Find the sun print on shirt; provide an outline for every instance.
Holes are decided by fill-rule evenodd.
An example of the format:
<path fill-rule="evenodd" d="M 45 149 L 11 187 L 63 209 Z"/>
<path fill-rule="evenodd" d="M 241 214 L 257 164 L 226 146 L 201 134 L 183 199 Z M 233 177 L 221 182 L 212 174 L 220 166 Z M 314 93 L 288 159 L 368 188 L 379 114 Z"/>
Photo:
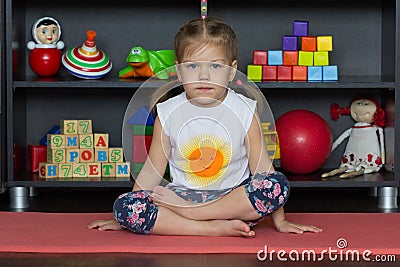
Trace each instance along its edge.
<path fill-rule="evenodd" d="M 232 156 L 232 152 L 231 147 L 227 141 L 217 136 L 214 136 L 201 134 L 194 137 L 188 138 L 181 148 L 182 155 L 185 160 L 181 163 L 184 166 L 180 166 L 185 173 L 185 175 L 189 182 L 193 184 L 197 188 L 203 188 L 212 185 L 218 184 L 221 182 L 222 178 L 228 167 Z"/>

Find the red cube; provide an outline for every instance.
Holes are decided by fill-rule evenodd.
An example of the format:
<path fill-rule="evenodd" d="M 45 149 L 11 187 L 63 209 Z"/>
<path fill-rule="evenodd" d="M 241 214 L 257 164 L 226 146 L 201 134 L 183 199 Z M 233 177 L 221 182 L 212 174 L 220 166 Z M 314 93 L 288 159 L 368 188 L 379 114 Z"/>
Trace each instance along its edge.
<path fill-rule="evenodd" d="M 261 50 L 254 50 L 253 53 L 253 65 L 267 65 L 267 51 Z"/>
<path fill-rule="evenodd" d="M 28 144 L 27 159 L 28 166 L 27 167 L 28 171 L 35 173 L 39 172 L 39 163 L 48 161 L 47 160 L 47 146 L 40 145 L 36 145 Z"/>
<path fill-rule="evenodd" d="M 150 147 L 152 139 L 152 136 L 149 136 L 142 135 L 138 136 L 133 136 L 132 153 L 133 151 L 133 161 L 136 163 L 143 163 L 146 161 Z"/>
<path fill-rule="evenodd" d="M 265 65 L 266 66 L 262 66 L 262 80 L 265 81 L 276 81 L 277 79 L 277 66 Z"/>
<path fill-rule="evenodd" d="M 278 66 L 277 71 L 277 77 L 278 81 L 288 81 L 292 80 L 292 66 L 288 66 L 280 65 L 282 66 Z"/>

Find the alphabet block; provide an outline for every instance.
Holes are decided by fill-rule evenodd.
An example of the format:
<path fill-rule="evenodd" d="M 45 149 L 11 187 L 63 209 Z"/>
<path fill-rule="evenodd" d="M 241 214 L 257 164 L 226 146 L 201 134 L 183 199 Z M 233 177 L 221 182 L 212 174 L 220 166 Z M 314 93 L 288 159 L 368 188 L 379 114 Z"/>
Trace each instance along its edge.
<path fill-rule="evenodd" d="M 47 147 L 53 149 L 65 148 L 65 135 L 61 134 L 49 134 L 47 137 Z"/>
<path fill-rule="evenodd" d="M 116 173 L 115 169 L 116 163 L 102 163 L 101 167 L 102 169 L 102 177 L 115 177 Z"/>
<path fill-rule="evenodd" d="M 65 145 L 66 149 L 70 149 L 79 148 L 79 136 L 77 135 L 65 135 Z"/>
<path fill-rule="evenodd" d="M 80 153 L 79 149 L 67 149 L 66 152 L 66 163 L 79 163 L 80 157 Z"/>
<path fill-rule="evenodd" d="M 61 134 L 78 134 L 78 121 L 76 120 L 61 120 L 60 123 Z"/>
<path fill-rule="evenodd" d="M 92 134 L 92 120 L 78 120 L 78 134 Z"/>
<path fill-rule="evenodd" d="M 95 162 L 91 163 L 87 163 L 87 168 L 88 172 L 87 176 L 90 177 L 101 177 L 101 171 L 102 171 L 101 167 L 101 163 L 99 162 Z"/>
<path fill-rule="evenodd" d="M 104 148 L 106 149 L 94 149 L 95 155 L 95 162 L 108 162 L 109 152 L 108 153 L 108 148 Z"/>
<path fill-rule="evenodd" d="M 130 163 L 128 162 L 120 162 L 116 163 L 116 177 L 130 177 Z"/>
<path fill-rule="evenodd" d="M 93 138 L 93 134 L 81 134 L 83 135 L 79 135 L 79 148 L 92 148 L 94 147 Z"/>
<path fill-rule="evenodd" d="M 124 158 L 123 152 L 123 148 L 110 148 L 108 149 L 109 153 L 109 162 L 123 162 L 123 156 Z"/>
<path fill-rule="evenodd" d="M 107 134 L 103 134 L 95 133 L 94 136 L 94 148 L 108 148 L 109 142 L 109 135 Z"/>
<path fill-rule="evenodd" d="M 80 148 L 79 151 L 79 162 L 83 163 L 94 162 L 94 149 L 92 148 Z"/>
<path fill-rule="evenodd" d="M 58 164 L 56 163 L 52 163 L 43 162 L 39 163 L 39 177 L 48 179 L 51 178 L 57 178 L 58 176 Z"/>

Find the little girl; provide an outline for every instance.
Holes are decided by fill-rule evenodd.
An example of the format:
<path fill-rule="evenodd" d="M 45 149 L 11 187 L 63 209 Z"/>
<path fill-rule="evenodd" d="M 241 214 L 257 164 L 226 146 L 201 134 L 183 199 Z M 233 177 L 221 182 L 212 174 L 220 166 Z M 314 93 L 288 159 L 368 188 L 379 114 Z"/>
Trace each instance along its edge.
<path fill-rule="evenodd" d="M 132 192 L 121 195 L 114 203 L 114 220 L 99 220 L 92 223 L 87 227 L 102 230 L 114 230 L 127 229 L 139 234 L 176 235 L 232 236 L 254 237 L 255 233 L 251 228 L 270 214 L 277 231 L 284 232 L 303 233 L 304 231 L 317 232 L 323 231 L 316 227 L 286 221 L 283 207 L 289 196 L 289 183 L 282 173 L 275 171 L 267 154 L 256 108 L 256 102 L 228 88 L 236 73 L 238 46 L 236 36 L 231 27 L 219 19 L 208 17 L 187 22 L 179 31 L 175 38 L 175 51 L 177 58 L 177 71 L 179 80 L 183 85 L 184 92 L 156 105 L 157 116 L 155 120 L 152 143 L 146 162 L 137 177 Z M 172 182 L 163 188 L 160 183 L 169 162 Z"/>

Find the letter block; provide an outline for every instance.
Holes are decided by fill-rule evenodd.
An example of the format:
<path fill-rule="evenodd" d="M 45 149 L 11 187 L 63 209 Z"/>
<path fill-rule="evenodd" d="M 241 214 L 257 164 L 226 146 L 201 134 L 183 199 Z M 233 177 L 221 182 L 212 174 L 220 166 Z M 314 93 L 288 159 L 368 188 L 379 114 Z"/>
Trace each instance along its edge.
<path fill-rule="evenodd" d="M 115 147 L 116 148 L 110 148 L 108 149 L 109 153 L 109 162 L 123 162 L 124 155 L 123 154 L 123 148 L 119 148 Z"/>
<path fill-rule="evenodd" d="M 102 177 L 115 177 L 116 173 L 115 169 L 116 163 L 102 163 L 101 167 L 102 169 Z"/>
<path fill-rule="evenodd" d="M 78 120 L 78 134 L 92 134 L 92 120 Z"/>
<path fill-rule="evenodd" d="M 79 148 L 93 148 L 94 146 L 93 134 L 81 134 L 83 135 L 79 135 Z"/>
<path fill-rule="evenodd" d="M 78 121 L 76 120 L 61 120 L 60 122 L 60 126 L 61 134 L 78 134 Z"/>
<path fill-rule="evenodd" d="M 64 178 L 73 177 L 73 164 L 67 163 L 60 163 L 59 166 L 59 176 L 60 178 Z"/>
<path fill-rule="evenodd" d="M 76 135 L 65 135 L 65 146 L 68 150 L 69 149 L 79 148 L 79 136 L 75 134 Z"/>
<path fill-rule="evenodd" d="M 109 156 L 108 148 L 104 148 L 106 149 L 94 149 L 95 155 L 95 162 L 108 162 L 108 154 Z"/>
<path fill-rule="evenodd" d="M 79 149 L 67 149 L 66 152 L 66 163 L 79 163 L 80 159 L 80 153 Z"/>
<path fill-rule="evenodd" d="M 130 163 L 128 162 L 120 162 L 116 163 L 116 177 L 130 177 Z"/>
<path fill-rule="evenodd" d="M 94 149 L 92 148 L 80 148 L 79 151 L 79 162 L 83 163 L 94 162 Z"/>
<path fill-rule="evenodd" d="M 248 65 L 247 68 L 247 75 L 248 79 L 252 80 L 253 81 L 261 81 L 262 75 L 262 66 L 260 65 Z"/>
<path fill-rule="evenodd" d="M 52 163 L 43 162 L 39 163 L 39 177 L 48 179 L 51 178 L 57 178 L 58 176 L 58 164 L 56 163 Z"/>
<path fill-rule="evenodd" d="M 48 135 L 47 136 L 47 147 L 53 149 L 65 148 L 65 135 L 59 134 L 50 134 Z"/>
<path fill-rule="evenodd" d="M 109 144 L 109 135 L 107 134 L 103 134 L 95 133 L 94 136 L 94 148 L 108 148 Z"/>
<path fill-rule="evenodd" d="M 88 172 L 87 176 L 90 177 L 101 177 L 101 171 L 102 171 L 101 167 L 101 163 L 99 162 L 95 162 L 91 163 L 87 163 L 87 168 Z"/>

